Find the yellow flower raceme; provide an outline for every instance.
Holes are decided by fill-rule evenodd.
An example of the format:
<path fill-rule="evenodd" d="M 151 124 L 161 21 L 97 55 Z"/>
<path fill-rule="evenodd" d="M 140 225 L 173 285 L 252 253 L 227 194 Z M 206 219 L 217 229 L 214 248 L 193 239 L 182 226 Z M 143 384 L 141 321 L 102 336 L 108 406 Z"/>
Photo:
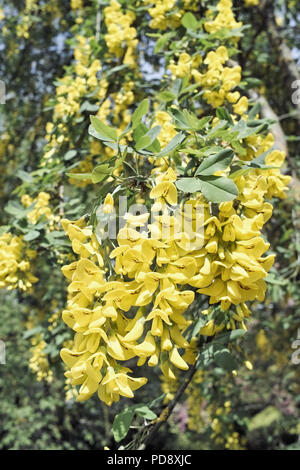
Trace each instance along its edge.
<path fill-rule="evenodd" d="M 110 5 L 104 9 L 104 18 L 107 29 L 107 33 L 105 36 L 105 40 L 110 53 L 118 57 L 122 56 L 124 52 L 124 43 L 126 44 L 127 50 L 123 62 L 128 65 L 135 66 L 136 64 L 134 58 L 134 52 L 137 46 L 138 42 L 136 38 L 136 29 L 131 24 L 135 21 L 135 14 L 130 9 L 123 14 L 120 3 L 116 0 L 111 0 Z"/>
<path fill-rule="evenodd" d="M 171 116 L 166 112 L 164 111 L 158 110 L 155 114 L 155 119 L 154 124 L 156 125 L 160 125 L 162 129 L 158 137 L 158 139 L 162 147 L 166 147 L 164 146 L 176 135 L 176 131 L 174 125 L 173 125 Z"/>
<path fill-rule="evenodd" d="M 27 218 L 30 223 L 36 224 L 39 218 L 43 216 L 48 219 L 50 224 L 53 229 L 55 224 L 59 221 L 59 217 L 54 215 L 49 205 L 50 199 L 50 193 L 40 192 L 37 197 L 33 199 L 28 195 L 23 195 L 21 199 L 22 203 L 24 207 L 28 207 L 34 204 L 33 210 L 27 214 Z"/>
<path fill-rule="evenodd" d="M 50 368 L 49 362 L 46 355 L 44 351 L 46 344 L 41 335 L 37 335 L 31 340 L 32 346 L 30 349 L 31 355 L 29 362 L 29 367 L 33 373 L 37 375 L 37 381 L 42 381 L 44 380 L 50 384 L 53 380 L 53 372 Z"/>
<path fill-rule="evenodd" d="M 185 371 L 189 367 L 178 350 L 189 348 L 189 344 L 182 334 L 190 323 L 184 318 L 183 313 L 194 300 L 194 292 L 187 290 L 182 290 L 179 286 L 187 283 L 189 276 L 194 275 L 197 267 L 193 259 L 163 259 L 161 250 L 165 250 L 165 254 L 176 245 L 176 237 L 166 244 L 163 240 L 162 225 L 158 222 L 157 229 L 160 233 L 158 237 L 147 238 L 135 229 L 145 224 L 148 214 L 140 216 L 127 216 L 127 226 L 120 230 L 118 237 L 119 246 L 110 254 L 115 261 L 115 273 L 120 276 L 126 276 L 127 280 L 105 281 L 99 262 L 96 256 L 100 248 L 90 228 L 85 226 L 83 219 L 76 222 L 63 221 L 63 225 L 71 240 L 74 252 L 80 255 L 80 260 L 62 268 L 64 273 L 70 281 L 69 290 L 70 299 L 67 307 L 63 313 L 63 320 L 76 332 L 73 350 L 62 350 L 62 357 L 70 369 L 67 373 L 73 385 L 81 384 L 78 399 L 85 399 L 98 390 L 99 398 L 110 404 L 118 399 L 119 395 L 132 396 L 132 390 L 144 384 L 146 379 L 131 379 L 124 368 L 118 376 L 119 362 L 137 357 L 139 366 L 147 360 L 150 367 L 161 364 L 162 372 L 171 378 L 175 378 L 174 367 Z M 166 174 L 157 179 L 157 195 L 152 195 L 157 199 L 167 198 L 173 191 L 170 187 L 177 178 L 171 168 Z M 151 271 L 155 257 L 159 257 L 161 268 L 157 271 Z M 133 307 L 139 308 L 133 319 L 127 318 L 126 314 Z M 112 202 L 109 195 L 104 205 Z M 167 184 L 167 188 L 160 188 L 160 183 Z M 122 382 L 125 387 L 121 387 L 119 377 L 123 377 Z M 175 203 L 174 197 L 170 201 Z"/>
<path fill-rule="evenodd" d="M 236 29 L 242 26 L 242 22 L 236 22 L 232 9 L 232 0 L 220 0 L 217 6 L 218 15 L 212 20 L 210 20 L 205 23 L 205 27 L 206 31 L 210 33 L 214 33 L 219 30 L 223 28 L 231 29 Z"/>
<path fill-rule="evenodd" d="M 159 366 L 166 380 L 176 380 L 178 371 L 185 370 L 196 361 L 198 338 L 187 341 L 185 334 L 190 322 L 188 309 L 197 294 L 205 295 L 213 307 L 201 312 L 205 319 L 198 335 L 214 336 L 224 329 L 246 328 L 245 319 L 251 314 L 247 303 L 254 300 L 263 301 L 266 288 L 265 278 L 274 261 L 274 255 L 265 256 L 269 246 L 261 236 L 262 227 L 272 214 L 272 205 L 266 200 L 275 196 L 284 197 L 289 178 L 279 172 L 285 158 L 280 152 L 274 151 L 267 155 L 266 164 L 275 168 L 236 173 L 233 178 L 240 192 L 234 201 L 224 202 L 213 208 L 199 191 L 190 202 L 191 211 L 184 227 L 180 223 L 183 216 L 183 203 L 177 214 L 178 194 L 176 184 L 177 174 L 167 156 L 154 163 L 151 173 L 154 183 L 149 196 L 154 203 L 147 213 L 139 215 L 126 214 L 124 227 L 119 230 L 116 243 L 112 252 L 109 243 L 100 244 L 92 230 L 83 219 L 73 222 L 65 220 L 63 226 L 72 243 L 72 249 L 77 256 L 77 260 L 62 269 L 69 282 L 67 305 L 62 315 L 64 322 L 75 331 L 73 346 L 62 350 L 61 355 L 68 368 L 66 375 L 72 387 L 79 385 L 78 400 L 85 400 L 97 392 L 100 399 L 110 405 L 122 396 L 132 398 L 135 390 L 147 383 L 146 377 L 134 378 L 124 362 L 135 358 L 139 367 L 146 363 L 151 367 Z M 247 120 L 248 100 L 235 90 L 241 80 L 241 67 L 228 65 L 230 49 L 222 45 L 203 56 L 199 54 L 192 56 L 185 52 L 180 53 L 177 62 L 171 60 L 169 67 L 174 78 L 190 75 L 202 91 L 207 104 L 217 107 L 225 103 L 230 106 L 233 120 L 237 121 L 235 114 Z M 105 37 L 109 57 L 123 57 L 123 62 L 134 68 L 134 52 L 137 44 L 134 12 L 123 9 L 116 0 L 112 0 L 104 12 L 107 33 Z M 88 40 L 78 37 L 79 47 L 75 50 L 76 66 L 76 89 L 72 89 L 72 76 L 66 76 L 58 92 L 59 101 L 58 115 L 63 112 L 63 101 L 69 99 L 67 113 L 76 114 L 80 100 L 89 86 L 94 87 L 97 63 L 92 66 L 89 58 L 90 48 Z M 104 78 L 98 94 L 101 101 L 98 116 L 108 124 L 122 121 L 119 132 L 131 119 L 127 108 L 134 102 L 134 81 L 126 78 L 120 90 L 107 97 L 108 83 Z M 235 20 L 231 0 L 219 0 L 216 14 L 208 12 L 205 30 L 212 34 L 224 28 L 232 30 L 243 25 Z M 152 18 L 150 27 L 163 30 L 180 20 L 181 12 L 170 10 L 176 3 L 163 0 L 150 6 L 149 12 Z M 271 137 L 251 136 L 245 139 L 246 152 L 240 158 L 249 161 L 272 148 Z M 153 123 L 163 126 L 158 138 L 164 147 L 177 132 L 167 112 L 156 109 Z M 218 417 L 220 413 L 217 409 L 212 428 L 217 439 L 222 431 L 222 423 Z M 104 202 L 104 214 L 113 213 L 114 201 L 108 193 Z M 231 435 L 226 442 L 228 448 L 237 446 L 238 437 Z M 202 232 L 195 229 L 200 216 L 196 210 L 202 206 L 201 225 Z M 58 141 L 51 138 L 50 142 L 54 149 Z M 51 136 L 55 129 L 49 124 L 48 129 Z M 238 43 L 235 37 L 231 42 Z"/>
<path fill-rule="evenodd" d="M 83 1 L 81 0 L 71 0 L 71 6 L 72 10 L 76 11 L 76 10 L 84 8 L 83 7 Z"/>
<path fill-rule="evenodd" d="M 0 288 L 15 289 L 17 288 L 23 291 L 29 290 L 38 280 L 30 271 L 31 267 L 30 260 L 35 257 L 35 253 L 30 250 L 26 250 L 25 245 L 21 237 L 14 236 L 10 233 L 6 233 L 0 236 Z"/>
<path fill-rule="evenodd" d="M 241 66 L 225 67 L 224 65 L 229 58 L 227 49 L 223 46 L 219 46 L 215 51 L 210 51 L 204 59 L 203 64 L 207 66 L 207 70 L 202 73 L 196 68 L 193 68 L 191 73 L 196 83 L 204 89 L 204 97 L 208 103 L 215 107 L 221 106 L 226 100 L 230 103 L 236 103 L 240 97 L 240 92 L 233 92 L 234 88 L 238 85 L 241 80 Z M 247 108 L 248 102 L 244 96 L 234 110 L 237 113 L 243 114 Z"/>
<path fill-rule="evenodd" d="M 152 19 L 149 26 L 153 29 L 165 30 L 168 28 L 175 28 L 179 26 L 181 17 L 183 12 L 179 11 L 174 13 L 175 0 L 157 0 L 159 1 L 146 0 L 148 4 L 152 4 L 154 6 L 149 9 L 149 13 Z"/>
<path fill-rule="evenodd" d="M 97 391 L 100 399 L 105 401 L 109 405 L 118 400 L 120 395 L 133 396 L 132 391 L 143 385 L 147 379 L 135 379 L 128 376 L 129 369 L 123 368 L 120 372 L 118 362 L 134 356 L 121 344 L 120 334 L 125 335 L 125 318 L 119 310 L 121 306 L 127 309 L 127 304 L 122 303 L 122 293 L 127 294 L 127 285 L 124 285 L 124 291 L 120 290 L 111 291 L 116 295 L 109 295 L 110 284 L 105 282 L 102 271 L 103 261 L 98 243 L 90 228 L 85 225 L 85 220 L 81 220 L 74 222 L 63 220 L 63 226 L 72 242 L 73 251 L 78 254 L 80 259 L 68 266 L 63 267 L 63 272 L 70 281 L 69 290 L 69 299 L 67 307 L 63 313 L 63 320 L 76 332 L 72 350 L 64 348 L 61 353 L 63 359 L 69 369 L 66 374 L 72 385 L 81 385 L 77 399 L 84 400 L 88 398 Z M 101 302 L 101 293 L 108 291 Z"/>
<path fill-rule="evenodd" d="M 97 391 L 100 398 L 110 405 L 121 396 L 132 397 L 134 390 L 146 382 L 146 378 L 134 379 L 127 374 L 131 371 L 118 363 L 137 357 L 137 365 L 142 365 L 147 361 L 150 368 L 159 364 L 166 379 L 176 380 L 176 370 L 186 370 L 195 359 L 194 346 L 185 339 L 184 332 L 190 323 L 183 314 L 194 301 L 195 292 L 183 287 L 188 285 L 209 297 L 210 304 L 218 304 L 223 318 L 215 318 L 213 309 L 203 313 L 207 315 L 207 321 L 200 330 L 200 335 L 209 336 L 215 335 L 224 329 L 246 328 L 244 320 L 251 314 L 246 302 L 264 299 L 266 284 L 264 280 L 274 261 L 274 255 L 263 256 L 270 246 L 259 235 L 272 210 L 263 199 L 272 192 L 273 180 L 267 173 L 280 170 L 268 170 L 257 178 L 256 173 L 262 170 L 252 170 L 244 176 L 235 178 L 241 194 L 237 197 L 238 210 L 231 201 L 219 204 L 219 214 L 212 216 L 209 206 L 201 194 L 195 195 L 195 200 L 190 201 L 192 210 L 189 215 L 188 228 L 192 228 L 197 217 L 197 204 L 204 206 L 202 225 L 204 235 L 196 234 L 196 245 L 190 243 L 190 230 L 180 227 L 178 218 L 168 213 L 167 205 L 174 207 L 177 203 L 176 174 L 173 169 L 169 169 L 155 177 L 155 184 L 149 195 L 155 202 L 152 208 L 152 224 L 146 225 L 151 213 L 134 216 L 127 213 L 125 227 L 120 230 L 117 239 L 119 244 L 110 254 L 115 274 L 109 281 L 105 280 L 101 248 L 90 227 L 86 227 L 84 219 L 75 222 L 63 221 L 63 226 L 71 241 L 73 250 L 80 259 L 63 268 L 64 275 L 70 280 L 68 305 L 63 314 L 63 319 L 76 333 L 72 350 L 62 349 L 62 356 L 69 369 L 66 374 L 71 380 L 72 385 L 81 385 L 78 400 L 87 399 Z M 283 154 L 270 152 L 269 161 L 278 166 L 283 162 Z M 104 202 L 105 212 L 110 213 L 113 207 L 113 198 L 108 194 Z M 258 195 L 255 205 L 249 195 L 255 190 Z M 136 311 L 133 318 L 127 316 L 133 307 Z"/>
<path fill-rule="evenodd" d="M 179 56 L 177 64 L 176 65 L 173 59 L 169 64 L 169 68 L 173 76 L 181 78 L 185 76 L 190 74 L 194 68 L 198 68 L 198 66 L 202 63 L 202 59 L 201 55 L 197 55 L 193 57 L 192 57 L 188 54 L 184 52 L 179 55 Z"/>

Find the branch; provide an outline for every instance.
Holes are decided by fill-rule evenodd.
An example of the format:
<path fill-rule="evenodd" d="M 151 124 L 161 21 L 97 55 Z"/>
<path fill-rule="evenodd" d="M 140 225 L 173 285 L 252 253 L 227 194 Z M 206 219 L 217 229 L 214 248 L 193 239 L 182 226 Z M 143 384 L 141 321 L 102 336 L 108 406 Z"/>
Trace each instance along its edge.
<path fill-rule="evenodd" d="M 145 450 L 147 445 L 150 443 L 161 427 L 168 419 L 172 413 L 175 407 L 178 402 L 193 378 L 197 370 L 196 364 L 197 364 L 198 357 L 197 356 L 195 363 L 187 374 L 182 384 L 178 389 L 174 398 L 171 402 L 162 412 L 160 416 L 154 425 L 152 429 L 145 439 L 143 443 L 139 446 L 137 450 Z"/>
<path fill-rule="evenodd" d="M 261 105 L 261 114 L 263 118 L 275 120 L 276 122 L 271 129 L 275 139 L 275 144 L 278 149 L 285 152 L 288 156 L 288 147 L 285 135 L 277 115 L 274 111 L 265 97 L 256 91 L 250 90 L 249 95 L 251 99 L 257 102 Z"/>

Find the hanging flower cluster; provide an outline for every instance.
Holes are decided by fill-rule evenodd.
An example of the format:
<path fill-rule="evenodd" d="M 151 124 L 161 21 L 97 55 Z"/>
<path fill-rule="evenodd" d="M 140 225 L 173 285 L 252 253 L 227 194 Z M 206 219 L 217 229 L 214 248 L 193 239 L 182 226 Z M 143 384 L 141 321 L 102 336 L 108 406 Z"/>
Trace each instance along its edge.
<path fill-rule="evenodd" d="M 228 46 L 218 45 L 217 50 L 191 55 L 182 51 L 177 61 L 171 59 L 168 66 L 175 82 L 187 76 L 203 91 L 204 101 L 213 108 L 226 104 L 231 113 L 225 115 L 227 121 L 238 128 L 242 136 L 233 148 L 230 161 L 201 180 L 205 182 L 218 178 L 231 180 L 236 190 L 233 196 L 213 204 L 205 191 L 184 189 L 185 193 L 193 192 L 193 196 L 182 196 L 179 176 L 190 165 L 186 155 L 182 156 L 180 172 L 167 151 L 163 157 L 159 157 L 159 148 L 166 147 L 178 136 L 176 129 L 180 121 L 188 129 L 192 118 L 189 113 L 182 114 L 174 104 L 169 112 L 155 104 L 151 130 L 147 134 L 143 123 L 135 123 L 132 138 L 137 141 L 142 138 L 147 142 L 146 149 L 154 149 L 149 157 L 151 190 L 145 193 L 143 199 L 153 202 L 148 211 L 139 215 L 126 214 L 124 227 L 119 230 L 114 248 L 96 237 L 92 227 L 83 218 L 74 222 L 63 220 L 63 226 L 71 241 L 77 260 L 62 269 L 69 282 L 69 300 L 62 319 L 75 331 L 73 348 L 63 348 L 61 355 L 68 368 L 66 375 L 72 386 L 80 385 L 78 400 L 85 400 L 96 392 L 101 400 L 110 405 L 121 396 L 133 397 L 133 392 L 147 382 L 146 377 L 134 378 L 129 374 L 133 371 L 121 364 L 135 358 L 138 366 L 159 366 L 166 380 L 176 380 L 177 370 L 187 370 L 195 361 L 199 336 L 213 336 L 224 330 L 246 329 L 245 319 L 250 315 L 249 302 L 264 300 L 266 289 L 265 279 L 274 262 L 274 255 L 266 253 L 271 245 L 262 238 L 263 227 L 272 215 L 271 198 L 276 197 L 283 198 L 291 177 L 280 173 L 285 157 L 282 152 L 272 149 L 274 142 L 271 136 L 242 130 L 248 120 L 248 100 L 237 88 L 241 81 L 241 66 L 228 64 L 230 56 Z M 107 31 L 105 38 L 109 54 L 121 55 L 119 47 L 125 44 L 123 51 L 136 48 L 136 32 L 132 25 L 135 19 L 131 12 L 123 13 L 119 3 L 113 0 L 104 12 Z M 235 31 L 243 25 L 235 20 L 231 0 L 221 0 L 217 6 L 217 12 L 207 12 L 204 27 L 208 34 L 214 34 L 223 29 Z M 186 331 L 192 321 L 188 310 L 200 293 L 210 306 L 200 314 L 203 320 L 196 337 L 187 339 Z M 166 29 L 166 18 L 172 18 L 170 2 L 158 2 L 149 11 L 152 29 Z M 106 126 L 111 123 L 119 123 L 101 108 L 102 125 L 95 129 L 114 156 L 114 140 L 120 134 Z M 126 99 L 113 95 L 117 112 L 122 114 L 134 99 L 134 82 L 127 82 Z M 232 140 L 224 133 L 216 139 L 217 151 L 226 152 Z M 104 214 L 111 214 L 114 209 L 114 200 L 109 193 L 104 200 Z M 191 154 L 200 152 L 197 139 L 187 130 Z M 212 121 L 210 134 L 218 135 L 221 118 L 219 114 Z M 264 155 L 264 165 L 250 165 L 255 160 Z M 131 121 L 129 112 L 126 119 L 123 113 L 123 127 Z M 136 163 L 138 171 L 144 167 L 140 157 Z M 237 37 L 233 34 L 228 41 L 237 44 Z M 111 101 L 105 100 L 102 105 L 110 109 Z M 238 440 L 233 436 L 232 447 L 238 446 Z M 206 150 L 211 161 L 218 160 Z M 189 217 L 185 212 L 185 206 L 189 206 Z M 248 165 L 246 170 L 241 166 L 244 162 Z M 205 165 L 205 158 L 197 171 Z M 135 143 L 135 149 L 144 147 Z M 158 159 L 151 157 L 156 151 Z M 234 164 L 240 165 L 233 171 Z"/>
<path fill-rule="evenodd" d="M 132 25 L 134 22 L 136 17 L 133 11 L 129 10 L 124 14 L 122 12 L 121 6 L 119 2 L 115 0 L 112 0 L 109 6 L 104 9 L 105 22 L 107 29 L 107 33 L 104 37 L 110 54 L 119 57 L 124 56 L 123 63 L 132 66 L 136 66 L 134 52 L 137 46 L 138 42 L 136 38 L 136 29 Z M 126 45 L 127 49 L 124 55 L 124 42 Z"/>
<path fill-rule="evenodd" d="M 168 28 L 175 28 L 179 26 L 183 11 L 181 10 L 174 12 L 174 9 L 176 1 L 174 0 L 161 0 L 154 2 L 151 0 L 146 0 L 148 4 L 155 5 L 149 9 L 149 13 L 152 18 L 150 25 L 151 29 L 165 30 Z"/>
<path fill-rule="evenodd" d="M 209 19 L 205 24 L 206 31 L 212 34 L 222 29 L 222 28 L 226 28 L 230 30 L 234 30 L 242 26 L 242 22 L 238 22 L 236 21 L 234 13 L 232 9 L 233 5 L 232 0 L 220 0 L 217 6 L 217 14 L 214 18 L 214 13 L 209 11 L 208 14 L 209 17 L 213 17 L 213 19 Z"/>
<path fill-rule="evenodd" d="M 55 224 L 58 224 L 60 217 L 53 214 L 50 205 L 49 205 L 51 197 L 49 193 L 44 192 L 40 192 L 36 198 L 32 198 L 27 194 L 23 195 L 21 199 L 22 204 L 26 208 L 33 205 L 33 209 L 27 215 L 28 221 L 32 224 L 36 224 L 39 219 L 44 216 L 49 222 L 50 228 L 55 228 Z"/>
<path fill-rule="evenodd" d="M 22 237 L 13 236 L 10 232 L 0 235 L 0 288 L 15 289 L 19 289 L 22 291 L 28 291 L 38 280 L 31 272 L 31 260 L 35 258 L 36 254 L 33 250 L 26 249 L 26 244 L 23 242 Z"/>
<path fill-rule="evenodd" d="M 184 313 L 194 300 L 194 291 L 182 287 L 186 285 L 197 288 L 197 292 L 208 296 L 210 304 L 220 304 L 220 309 L 216 318 L 216 311 L 211 308 L 202 313 L 207 316 L 207 323 L 200 330 L 200 334 L 210 336 L 226 328 L 235 329 L 237 324 L 246 329 L 244 318 L 251 314 L 246 302 L 256 300 L 263 301 L 266 289 L 265 278 L 274 260 L 274 255 L 263 257 L 269 246 L 260 235 L 263 224 L 270 217 L 271 204 L 261 202 L 261 206 L 253 205 L 251 216 L 242 215 L 244 203 L 247 209 L 247 191 L 241 191 L 242 196 L 236 209 L 231 201 L 220 204 L 218 217 L 210 215 L 209 206 L 200 194 L 196 200 L 188 201 L 192 208 L 190 223 L 196 222 L 197 205 L 204 207 L 204 239 L 198 233 L 191 244 L 190 231 L 184 232 L 176 230 L 177 219 L 165 210 L 167 204 L 174 207 L 177 203 L 176 175 L 170 167 L 165 173 L 157 176 L 150 196 L 154 201 L 154 210 L 163 209 L 162 215 L 156 216 L 146 232 L 137 231 L 147 223 L 150 213 L 126 217 L 127 226 L 119 231 L 118 238 L 119 246 L 109 254 L 115 261 L 116 280 L 105 282 L 102 271 L 103 263 L 98 244 L 90 228 L 84 227 L 83 221 L 63 223 L 71 240 L 74 252 L 81 256 L 81 260 L 63 268 L 64 274 L 72 281 L 68 291 L 74 295 L 62 317 L 76 332 L 73 351 L 62 350 L 62 357 L 71 370 L 67 375 L 73 379 L 73 384 L 83 383 L 79 393 L 79 399 L 85 399 L 97 390 L 100 398 L 109 404 L 118 399 L 119 395 L 130 396 L 137 384 L 116 361 L 125 361 L 137 356 L 139 366 L 148 361 L 149 366 L 160 365 L 163 374 L 169 379 L 176 379 L 175 367 L 185 371 L 194 358 L 179 353 L 180 349 L 189 351 L 193 349 L 183 335 L 190 322 L 185 318 Z M 269 193 L 268 180 L 272 184 L 272 176 L 264 175 L 262 179 L 262 195 Z M 105 387 L 108 371 L 111 378 L 110 387 Z M 278 154 L 276 150 L 269 155 L 272 162 Z M 125 316 L 136 308 L 134 318 Z M 118 382 L 117 375 L 121 369 L 122 382 Z M 241 178 L 251 184 L 253 177 Z M 110 195 L 104 205 L 112 204 Z M 120 384 L 126 383 L 129 388 L 124 389 Z M 89 236 L 92 241 L 85 244 Z"/>
<path fill-rule="evenodd" d="M 32 346 L 30 349 L 31 357 L 29 361 L 29 367 L 32 373 L 36 374 L 36 379 L 39 383 L 41 381 L 45 381 L 50 384 L 53 380 L 53 371 L 51 370 L 47 356 L 44 351 L 47 343 L 43 340 L 42 335 L 36 335 L 31 341 Z"/>

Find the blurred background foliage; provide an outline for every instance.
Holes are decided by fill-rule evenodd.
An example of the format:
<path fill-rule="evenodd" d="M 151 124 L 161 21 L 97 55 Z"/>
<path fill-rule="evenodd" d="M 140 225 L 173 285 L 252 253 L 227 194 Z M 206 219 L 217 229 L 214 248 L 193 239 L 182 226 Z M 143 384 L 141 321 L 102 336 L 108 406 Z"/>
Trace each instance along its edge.
<path fill-rule="evenodd" d="M 68 242 L 54 231 L 51 235 L 45 228 L 48 222 L 42 218 L 34 229 L 26 220 L 26 214 L 20 203 L 8 203 L 13 192 L 16 198 L 28 193 L 33 197 L 40 191 L 50 191 L 54 217 L 59 214 L 62 196 L 61 185 L 67 171 L 84 172 L 79 163 L 89 154 L 91 142 L 86 139 L 89 115 L 97 106 L 92 96 L 80 97 L 81 114 L 75 123 L 71 119 L 64 123 L 64 131 L 72 145 L 62 143 L 60 159 L 52 164 L 41 165 L 45 151 L 45 129 L 52 116 L 58 79 L 72 66 L 76 34 L 94 35 L 99 12 L 109 3 L 102 1 L 85 1 L 83 15 L 76 14 L 76 2 L 7 0 L 0 5 L 0 79 L 5 81 L 7 88 L 6 104 L 0 106 L 0 169 L 1 227 L 10 224 L 10 217 L 14 216 L 14 228 L 31 240 L 37 230 L 41 245 L 35 268 L 40 281 L 31 295 L 0 289 L 0 338 L 6 344 L 6 364 L 0 364 L 0 449 L 101 449 L 115 446 L 111 430 L 114 415 L 123 409 L 126 399 L 108 409 L 94 397 L 86 403 L 76 403 L 66 386 L 59 350 L 70 338 L 70 333 L 60 319 L 60 313 L 65 303 L 66 284 L 56 264 L 61 253 L 68 252 Z M 268 277 L 268 292 L 266 302 L 253 306 L 253 313 L 248 325 L 248 332 L 239 351 L 233 352 L 243 357 L 247 366 L 239 367 L 235 376 L 223 367 L 210 367 L 204 374 L 198 373 L 168 422 L 150 444 L 153 448 L 182 449 L 299 449 L 300 365 L 292 362 L 293 344 L 300 333 L 300 292 L 299 288 L 300 252 L 299 219 L 300 212 L 299 105 L 292 104 L 293 84 L 299 77 L 300 47 L 300 6 L 297 0 L 275 0 L 251 2 L 234 1 L 236 15 L 246 26 L 238 57 L 243 69 L 246 90 L 254 87 L 254 99 L 261 100 L 262 112 L 266 117 L 276 116 L 280 125 L 274 132 L 287 152 L 289 172 L 293 178 L 287 198 L 275 204 L 274 216 L 268 225 L 267 236 L 277 254 L 276 262 Z M 116 93 L 125 82 L 135 81 L 135 102 L 158 91 L 163 57 L 153 56 L 154 38 L 144 35 L 141 39 L 146 62 L 152 60 L 152 68 L 144 70 L 141 75 L 112 59 L 109 67 L 118 67 L 109 83 L 110 93 Z M 74 186 L 66 184 L 64 188 L 67 194 L 64 215 L 73 219 L 80 216 L 96 195 L 90 185 Z M 145 403 L 162 394 L 159 373 L 152 371 L 147 390 L 142 389 L 133 401 Z M 92 41 L 92 54 L 95 59 L 106 53 L 102 38 Z M 216 2 L 206 1 L 195 2 L 193 11 L 200 16 L 204 9 L 215 6 Z M 148 25 L 150 20 L 145 13 L 145 7 L 141 1 L 139 17 Z M 163 392 L 172 395 L 173 391 L 163 384 Z M 169 36 L 169 50 L 172 50 L 173 38 Z M 91 156 L 90 161 L 97 159 L 97 151 Z M 119 2 L 130 7 L 132 2 Z M 66 153 L 75 148 L 75 154 Z M 129 100 L 127 107 L 135 105 Z"/>

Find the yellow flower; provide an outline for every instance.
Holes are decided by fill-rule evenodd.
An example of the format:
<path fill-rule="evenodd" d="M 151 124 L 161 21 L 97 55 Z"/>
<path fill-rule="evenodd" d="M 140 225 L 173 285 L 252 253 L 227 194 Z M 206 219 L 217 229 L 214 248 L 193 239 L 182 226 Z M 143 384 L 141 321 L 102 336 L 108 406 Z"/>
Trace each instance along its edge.
<path fill-rule="evenodd" d="M 240 98 L 240 99 L 233 107 L 236 114 L 242 115 L 247 111 L 248 107 L 248 98 L 244 96 Z"/>
<path fill-rule="evenodd" d="M 176 181 L 176 175 L 173 170 L 169 168 L 166 173 L 161 176 L 157 178 L 155 187 L 151 190 L 150 194 L 150 198 L 155 199 L 162 199 L 167 201 L 171 205 L 177 205 L 177 189 L 173 182 Z"/>

